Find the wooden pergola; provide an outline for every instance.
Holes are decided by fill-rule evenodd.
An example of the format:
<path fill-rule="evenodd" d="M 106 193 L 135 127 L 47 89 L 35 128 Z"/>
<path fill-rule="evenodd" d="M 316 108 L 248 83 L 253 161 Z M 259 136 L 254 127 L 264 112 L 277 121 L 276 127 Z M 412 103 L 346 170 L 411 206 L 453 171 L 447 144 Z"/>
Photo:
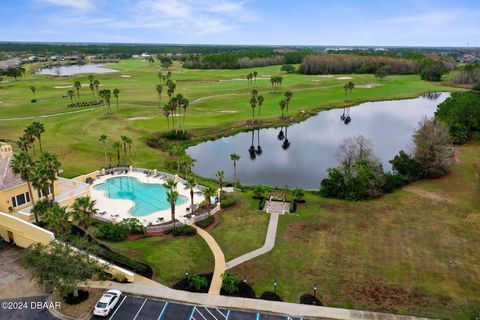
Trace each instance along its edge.
<path fill-rule="evenodd" d="M 286 198 L 286 191 L 284 190 L 272 190 L 270 193 L 269 197 L 270 201 L 274 200 L 278 200 L 284 202 L 285 202 Z"/>

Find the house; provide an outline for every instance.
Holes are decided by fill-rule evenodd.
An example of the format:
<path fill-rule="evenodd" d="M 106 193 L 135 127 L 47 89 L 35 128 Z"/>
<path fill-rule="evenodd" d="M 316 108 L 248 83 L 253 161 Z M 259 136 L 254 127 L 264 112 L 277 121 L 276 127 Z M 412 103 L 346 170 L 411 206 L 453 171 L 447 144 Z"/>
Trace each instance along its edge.
<path fill-rule="evenodd" d="M 51 197 L 51 190 L 48 195 L 44 195 L 41 191 L 33 188 L 30 194 L 27 182 L 18 175 L 14 174 L 11 168 L 11 164 L 13 157 L 13 150 L 10 144 L 0 142 L 0 212 L 5 212 L 28 221 L 33 220 L 34 217 L 32 211 L 33 203 L 46 196 Z M 90 190 L 88 185 L 82 182 L 60 177 L 58 177 L 54 184 L 55 197 L 55 201 L 64 206 L 68 206 L 72 204 L 76 198 L 90 195 Z"/>
<path fill-rule="evenodd" d="M 9 59 L 1 61 L 0 62 L 0 71 L 4 71 L 10 68 L 14 68 L 19 66 L 23 63 L 22 62 L 20 59 L 16 58 L 11 58 L 13 59 Z"/>

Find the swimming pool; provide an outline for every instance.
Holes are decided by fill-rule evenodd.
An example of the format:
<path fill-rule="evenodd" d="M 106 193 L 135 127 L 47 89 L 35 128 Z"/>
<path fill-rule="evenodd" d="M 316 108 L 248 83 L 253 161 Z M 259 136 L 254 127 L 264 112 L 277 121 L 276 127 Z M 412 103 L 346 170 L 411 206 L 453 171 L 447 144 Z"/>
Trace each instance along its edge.
<path fill-rule="evenodd" d="M 105 191 L 106 196 L 112 199 L 127 199 L 132 201 L 136 204 L 129 212 L 134 216 L 145 216 L 157 211 L 165 210 L 170 208 L 170 205 L 167 199 L 167 190 L 162 184 L 149 184 L 140 182 L 139 180 L 133 177 L 114 177 L 106 180 L 105 182 L 94 187 L 97 190 Z M 175 204 L 180 205 L 186 203 L 188 199 L 184 196 L 180 195 Z"/>

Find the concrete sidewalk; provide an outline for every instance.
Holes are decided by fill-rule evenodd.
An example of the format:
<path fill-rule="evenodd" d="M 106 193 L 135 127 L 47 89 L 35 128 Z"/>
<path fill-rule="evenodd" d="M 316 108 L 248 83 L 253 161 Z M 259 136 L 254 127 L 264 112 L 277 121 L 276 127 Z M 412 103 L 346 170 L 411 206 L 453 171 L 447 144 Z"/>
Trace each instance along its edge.
<path fill-rule="evenodd" d="M 239 265 L 245 262 L 255 258 L 268 252 L 274 248 L 278 223 L 279 218 L 279 214 L 271 213 L 268 228 L 264 245 L 260 248 L 245 254 L 230 261 L 226 265 L 227 270 Z"/>

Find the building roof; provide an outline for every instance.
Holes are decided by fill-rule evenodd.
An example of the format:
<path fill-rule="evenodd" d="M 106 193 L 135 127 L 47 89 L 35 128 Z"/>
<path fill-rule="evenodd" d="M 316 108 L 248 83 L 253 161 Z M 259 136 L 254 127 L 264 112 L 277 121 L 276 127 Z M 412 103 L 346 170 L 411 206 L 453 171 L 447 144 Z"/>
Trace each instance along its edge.
<path fill-rule="evenodd" d="M 21 60 L 17 58 L 11 58 L 13 59 L 9 59 L 1 61 L 0 62 L 0 68 L 1 70 L 5 70 L 12 67 L 16 67 L 20 65 L 21 64 Z"/>
<path fill-rule="evenodd" d="M 9 188 L 25 183 L 25 181 L 18 175 L 14 174 L 10 166 L 13 155 L 10 155 L 5 158 L 4 159 L 0 158 L 0 190 L 8 189 Z"/>

